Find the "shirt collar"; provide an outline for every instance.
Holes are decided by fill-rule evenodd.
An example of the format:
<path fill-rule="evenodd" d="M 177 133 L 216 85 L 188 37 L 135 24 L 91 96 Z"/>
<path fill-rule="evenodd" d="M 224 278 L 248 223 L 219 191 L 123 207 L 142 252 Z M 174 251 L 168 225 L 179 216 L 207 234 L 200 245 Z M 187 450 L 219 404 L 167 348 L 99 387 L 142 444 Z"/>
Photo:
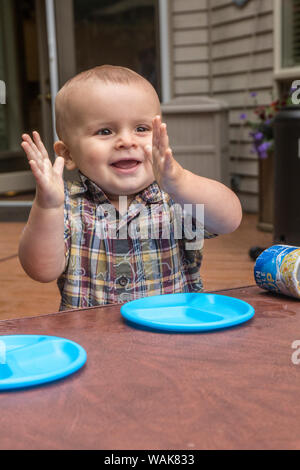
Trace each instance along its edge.
<path fill-rule="evenodd" d="M 70 191 L 70 195 L 75 195 L 84 193 L 88 193 L 92 200 L 100 204 L 103 203 L 110 203 L 109 200 L 104 192 L 97 184 L 90 180 L 84 175 L 79 171 L 79 181 L 74 181 L 71 186 Z M 163 200 L 162 192 L 158 185 L 156 181 L 155 181 L 136 195 L 135 200 L 139 202 L 145 201 L 147 203 L 155 203 L 162 202 Z"/>

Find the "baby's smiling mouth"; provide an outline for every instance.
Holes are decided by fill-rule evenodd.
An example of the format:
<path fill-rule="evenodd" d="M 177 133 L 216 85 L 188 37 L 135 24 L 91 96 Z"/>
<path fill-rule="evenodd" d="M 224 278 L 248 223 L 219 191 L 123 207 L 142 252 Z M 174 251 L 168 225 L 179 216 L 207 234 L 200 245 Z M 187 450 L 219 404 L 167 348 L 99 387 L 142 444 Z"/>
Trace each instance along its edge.
<path fill-rule="evenodd" d="M 130 169 L 135 167 L 139 165 L 141 162 L 135 159 L 121 159 L 111 164 L 113 166 L 117 168 L 124 169 Z"/>

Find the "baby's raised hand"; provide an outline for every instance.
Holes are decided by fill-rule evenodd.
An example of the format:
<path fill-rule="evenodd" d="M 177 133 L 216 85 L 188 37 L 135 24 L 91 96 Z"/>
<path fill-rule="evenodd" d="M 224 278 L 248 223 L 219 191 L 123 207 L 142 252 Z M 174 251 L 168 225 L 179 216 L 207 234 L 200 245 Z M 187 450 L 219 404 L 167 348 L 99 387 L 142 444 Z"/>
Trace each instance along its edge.
<path fill-rule="evenodd" d="M 173 157 L 171 148 L 169 146 L 169 141 L 166 124 L 161 122 L 161 116 L 156 116 L 153 120 L 153 129 L 152 146 L 145 146 L 145 153 L 151 162 L 155 179 L 159 186 L 165 191 L 170 194 L 177 190 L 184 172 L 183 168 Z"/>
<path fill-rule="evenodd" d="M 33 141 L 28 134 L 23 134 L 22 137 L 23 141 L 21 145 L 26 154 L 28 160 L 33 174 L 36 180 L 37 186 L 37 192 L 36 196 L 38 205 L 43 208 L 56 208 L 62 206 L 64 202 L 64 186 L 63 179 L 64 159 L 61 157 L 57 157 L 53 165 L 52 164 L 38 132 L 33 131 Z"/>

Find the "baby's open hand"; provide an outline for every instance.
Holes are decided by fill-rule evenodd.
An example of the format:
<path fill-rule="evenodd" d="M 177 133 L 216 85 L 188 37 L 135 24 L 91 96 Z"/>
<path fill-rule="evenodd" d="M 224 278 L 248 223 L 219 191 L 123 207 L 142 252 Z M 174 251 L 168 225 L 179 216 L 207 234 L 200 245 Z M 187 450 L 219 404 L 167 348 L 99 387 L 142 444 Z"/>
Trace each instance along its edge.
<path fill-rule="evenodd" d="M 21 145 L 26 154 L 28 160 L 33 174 L 36 180 L 37 186 L 37 194 L 36 196 L 39 206 L 45 208 L 55 208 L 64 204 L 64 186 L 62 174 L 63 174 L 64 160 L 62 157 L 57 157 L 53 165 L 52 164 L 38 132 L 33 131 L 33 141 L 28 134 L 23 134 L 22 137 L 23 141 Z"/>
<path fill-rule="evenodd" d="M 145 146 L 145 152 L 152 164 L 154 176 L 156 181 L 161 188 L 168 193 L 172 194 L 180 184 L 180 181 L 183 175 L 184 170 L 178 162 L 173 157 L 171 148 L 169 146 L 169 141 L 166 124 L 161 122 L 161 116 L 156 116 L 153 120 L 153 129 L 152 146 Z"/>

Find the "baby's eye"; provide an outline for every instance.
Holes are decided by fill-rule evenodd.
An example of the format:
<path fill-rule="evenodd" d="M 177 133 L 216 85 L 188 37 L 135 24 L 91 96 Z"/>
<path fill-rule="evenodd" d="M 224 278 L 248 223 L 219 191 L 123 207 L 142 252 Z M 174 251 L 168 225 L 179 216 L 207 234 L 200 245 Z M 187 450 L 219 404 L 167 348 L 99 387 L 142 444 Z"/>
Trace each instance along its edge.
<path fill-rule="evenodd" d="M 145 132 L 149 131 L 149 128 L 148 128 L 144 126 L 139 126 L 136 128 L 137 132 Z"/>
<path fill-rule="evenodd" d="M 99 135 L 105 135 L 103 136 L 110 135 L 112 133 L 110 129 L 106 128 L 102 128 L 104 129 L 100 129 L 97 133 Z"/>

